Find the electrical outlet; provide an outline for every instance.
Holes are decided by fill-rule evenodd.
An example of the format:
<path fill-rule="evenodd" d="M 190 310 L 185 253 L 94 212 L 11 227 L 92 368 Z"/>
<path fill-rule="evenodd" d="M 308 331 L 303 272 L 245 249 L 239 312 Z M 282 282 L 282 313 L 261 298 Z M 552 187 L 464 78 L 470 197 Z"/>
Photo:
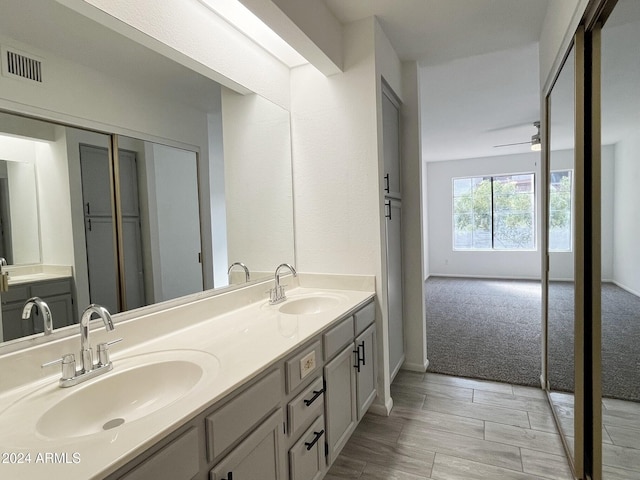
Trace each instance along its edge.
<path fill-rule="evenodd" d="M 300 361 L 300 378 L 302 379 L 316 368 L 316 354 L 315 350 L 308 354 L 303 357 Z"/>

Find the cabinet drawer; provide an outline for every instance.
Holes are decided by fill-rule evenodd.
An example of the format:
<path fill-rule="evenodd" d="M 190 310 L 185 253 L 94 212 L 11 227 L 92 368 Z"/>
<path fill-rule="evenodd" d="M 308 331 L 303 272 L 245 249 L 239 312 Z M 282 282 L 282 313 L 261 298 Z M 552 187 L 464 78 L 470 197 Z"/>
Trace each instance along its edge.
<path fill-rule="evenodd" d="M 319 371 L 322 364 L 322 348 L 321 343 L 317 341 L 296 355 L 286 362 L 287 386 L 287 393 L 291 393 L 299 386 L 303 379 L 308 377 Z"/>
<path fill-rule="evenodd" d="M 70 281 L 65 279 L 66 280 L 51 282 L 37 282 L 31 284 L 31 296 L 35 296 L 42 297 L 46 301 L 46 297 L 51 296 L 71 293 L 71 288 Z"/>
<path fill-rule="evenodd" d="M 121 480 L 146 480 L 150 479 L 159 480 L 191 480 L 199 471 L 199 457 L 198 430 L 193 428 L 180 437 L 150 457 L 132 471 L 122 477 Z"/>
<path fill-rule="evenodd" d="M 357 336 L 362 333 L 365 329 L 375 321 L 375 302 L 372 302 L 367 305 L 354 314 L 355 322 L 355 335 Z"/>
<path fill-rule="evenodd" d="M 26 302 L 29 296 L 28 286 L 24 285 L 25 286 L 11 286 L 7 292 L 2 292 L 1 296 L 3 305 L 10 302 Z"/>
<path fill-rule="evenodd" d="M 257 382 L 214 413 L 206 417 L 207 445 L 208 460 L 212 461 L 217 458 L 229 447 L 247 432 L 278 405 L 282 394 L 281 377 L 281 370 L 276 370 Z"/>
<path fill-rule="evenodd" d="M 323 377 L 319 377 L 306 389 L 288 404 L 287 410 L 288 418 L 288 431 L 290 436 L 295 436 L 300 433 L 299 431 L 307 425 L 309 421 L 321 414 L 324 408 L 324 384 Z"/>
<path fill-rule="evenodd" d="M 322 478 L 325 465 L 324 451 L 324 445 L 325 441 L 324 436 L 325 430 L 324 421 L 324 417 L 320 416 L 306 432 L 296 444 L 292 446 L 289 452 L 290 480 L 318 480 Z"/>
<path fill-rule="evenodd" d="M 325 352 L 325 360 L 332 358 L 337 353 L 347 344 L 353 341 L 354 335 L 354 322 L 353 317 L 349 317 L 338 325 L 323 335 L 323 339 Z"/>

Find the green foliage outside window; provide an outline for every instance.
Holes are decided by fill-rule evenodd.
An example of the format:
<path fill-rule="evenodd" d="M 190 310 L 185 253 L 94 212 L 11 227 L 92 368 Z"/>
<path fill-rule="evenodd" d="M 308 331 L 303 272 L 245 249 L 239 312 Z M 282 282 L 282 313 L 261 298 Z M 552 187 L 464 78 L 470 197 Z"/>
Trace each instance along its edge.
<path fill-rule="evenodd" d="M 454 247 L 458 249 L 534 249 L 535 242 L 533 174 L 477 178 L 454 179 Z"/>

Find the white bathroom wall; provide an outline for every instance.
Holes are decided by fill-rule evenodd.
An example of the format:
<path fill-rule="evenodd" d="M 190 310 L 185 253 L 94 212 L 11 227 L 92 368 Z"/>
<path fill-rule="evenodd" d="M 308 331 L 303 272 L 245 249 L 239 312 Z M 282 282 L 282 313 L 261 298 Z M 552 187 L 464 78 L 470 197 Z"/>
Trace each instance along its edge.
<path fill-rule="evenodd" d="M 376 276 L 376 291 L 380 308 L 378 312 L 379 396 L 377 403 L 386 404 L 390 397 L 388 367 L 385 352 L 387 342 L 386 333 L 387 320 L 383 296 L 381 263 L 382 253 L 381 237 L 382 231 L 378 146 L 377 103 L 378 91 L 375 60 L 375 25 L 373 19 L 367 19 L 344 26 L 344 73 L 326 77 L 312 66 L 303 66 L 293 69 L 291 75 L 291 116 L 294 190 L 295 194 L 295 224 L 297 265 L 302 272 L 367 274 Z"/>
<path fill-rule="evenodd" d="M 222 89 L 222 100 L 225 198 L 226 206 L 228 263 L 242 262 L 253 272 L 272 272 L 281 263 L 294 263 L 293 202 L 291 163 L 291 144 L 289 112 L 257 95 L 241 95 L 228 89 Z"/>
<path fill-rule="evenodd" d="M 427 354 L 424 279 L 424 260 L 426 249 L 423 236 L 423 163 L 421 157 L 420 112 L 420 97 L 419 80 L 420 70 L 416 62 L 403 62 L 402 67 L 402 81 L 403 103 L 401 110 L 402 140 L 402 183 L 403 187 L 402 218 L 403 231 L 404 311 L 404 319 L 406 343 L 406 360 L 403 368 L 419 371 L 425 371 L 428 365 Z"/>
<path fill-rule="evenodd" d="M 2 176 L 8 179 L 9 201 L 11 226 L 12 264 L 19 264 L 40 263 L 40 256 L 39 227 L 35 169 L 37 143 L 29 140 L 4 136 L 0 136 L 0 160 L 6 160 L 6 170 Z M 9 230 L 7 229 L 4 234 L 7 235 Z"/>
<path fill-rule="evenodd" d="M 50 265 L 74 265 L 74 258 L 72 224 L 72 215 L 71 211 L 68 160 L 65 127 L 55 127 L 56 141 L 47 144 L 43 143 L 37 143 L 37 176 L 42 258 L 42 263 Z"/>
<path fill-rule="evenodd" d="M 518 278 L 540 279 L 540 259 L 539 246 L 531 251 L 453 251 L 452 198 L 452 178 L 460 177 L 524 173 L 534 173 L 537 203 L 536 208 L 536 234 L 538 239 L 540 234 L 540 153 L 533 152 L 524 154 L 427 163 L 428 216 L 429 228 L 429 255 L 430 275 Z"/>
<path fill-rule="evenodd" d="M 38 85 L 0 75 L 0 108 L 15 112 L 39 116 L 52 120 L 74 125 L 80 125 L 102 131 L 113 132 L 136 137 L 143 136 L 168 139 L 206 149 L 207 135 L 206 117 L 204 113 L 174 99 L 154 94 L 144 87 L 67 60 L 54 54 L 0 35 L 0 43 L 37 55 L 45 60 L 46 74 L 45 83 Z"/>
<path fill-rule="evenodd" d="M 640 223 L 638 215 L 638 205 L 640 205 L 640 160 L 639 156 L 640 148 L 640 131 L 636 130 L 631 132 L 621 141 L 615 145 L 615 179 L 613 235 L 614 239 L 613 274 L 614 282 L 640 296 L 640 251 L 639 247 L 640 231 Z"/>
<path fill-rule="evenodd" d="M 289 71 L 287 67 L 210 10 L 197 0 L 138 0 L 134 2 L 127 0 L 56 0 L 61 3 L 146 46 L 230 88 L 243 93 L 256 92 L 284 107 L 289 107 Z"/>

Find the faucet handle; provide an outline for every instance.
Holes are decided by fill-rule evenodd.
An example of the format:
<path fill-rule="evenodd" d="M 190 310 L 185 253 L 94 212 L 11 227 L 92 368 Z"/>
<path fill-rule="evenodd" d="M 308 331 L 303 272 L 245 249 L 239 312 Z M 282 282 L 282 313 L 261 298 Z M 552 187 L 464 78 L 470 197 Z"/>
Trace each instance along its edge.
<path fill-rule="evenodd" d="M 66 380 L 75 377 L 76 373 L 75 357 L 74 354 L 64 354 L 61 358 L 42 364 L 41 367 L 42 368 L 48 367 L 60 363 L 62 364 L 62 375 L 61 380 Z"/>
<path fill-rule="evenodd" d="M 98 360 L 98 366 L 102 366 L 106 365 L 110 363 L 109 352 L 109 346 L 110 346 L 123 340 L 123 338 L 117 338 L 119 339 L 112 340 L 108 342 L 99 343 L 97 346 Z"/>

